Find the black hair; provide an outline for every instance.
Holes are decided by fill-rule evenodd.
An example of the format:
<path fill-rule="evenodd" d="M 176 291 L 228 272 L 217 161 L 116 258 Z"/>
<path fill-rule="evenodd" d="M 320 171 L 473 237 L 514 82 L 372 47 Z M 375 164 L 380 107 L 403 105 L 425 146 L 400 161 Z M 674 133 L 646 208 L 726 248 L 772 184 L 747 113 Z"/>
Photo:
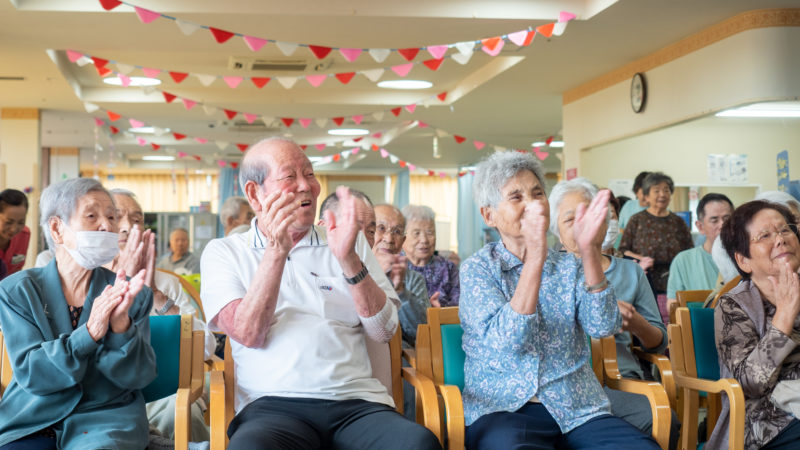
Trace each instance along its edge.
<path fill-rule="evenodd" d="M 731 207 L 732 211 L 734 207 L 732 201 L 728 197 L 723 194 L 715 193 L 708 193 L 702 197 L 698 204 L 696 211 L 698 220 L 702 221 L 705 215 L 705 207 L 708 203 L 715 202 L 725 202 Z"/>
<path fill-rule="evenodd" d="M 18 190 L 14 189 L 4 189 L 0 194 L 0 212 L 3 212 L 6 206 L 24 206 L 27 212 L 28 206 L 28 200 L 26 195 L 22 192 Z"/>

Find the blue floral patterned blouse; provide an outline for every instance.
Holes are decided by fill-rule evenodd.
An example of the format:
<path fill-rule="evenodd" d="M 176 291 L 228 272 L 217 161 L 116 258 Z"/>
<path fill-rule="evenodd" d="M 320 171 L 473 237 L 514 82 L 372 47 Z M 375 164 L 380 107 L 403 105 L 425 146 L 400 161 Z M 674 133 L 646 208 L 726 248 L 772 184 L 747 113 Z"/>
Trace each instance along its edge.
<path fill-rule="evenodd" d="M 521 315 L 513 311 L 509 303 L 517 287 L 523 266 L 522 262 L 499 242 L 488 244 L 463 263 L 460 271 L 462 292 L 459 314 L 464 333 L 463 346 L 466 354 L 465 369 L 464 409 L 466 425 L 470 425 L 483 415 L 500 411 L 516 411 L 535 396 L 543 404 L 565 433 L 597 416 L 610 413 L 609 402 L 591 367 L 587 336 L 602 337 L 614 334 L 622 326 L 613 286 L 599 293 L 589 294 L 584 287 L 583 268 L 579 260 L 566 253 L 549 252 L 545 261 L 536 314 Z"/>
<path fill-rule="evenodd" d="M 427 286 L 428 295 L 431 296 L 436 292 L 440 293 L 439 301 L 442 307 L 449 306 L 458 306 L 459 302 L 460 289 L 459 282 L 459 268 L 453 262 L 435 254 L 425 266 L 416 266 L 407 261 L 408 268 L 422 274 L 425 278 Z"/>

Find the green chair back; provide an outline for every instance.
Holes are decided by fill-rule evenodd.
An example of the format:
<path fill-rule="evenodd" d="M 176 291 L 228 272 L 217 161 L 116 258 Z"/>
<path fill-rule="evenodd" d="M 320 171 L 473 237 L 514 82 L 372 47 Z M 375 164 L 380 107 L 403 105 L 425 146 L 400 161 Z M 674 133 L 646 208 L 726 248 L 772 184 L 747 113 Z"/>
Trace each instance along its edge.
<path fill-rule="evenodd" d="M 690 309 L 699 308 L 703 308 L 704 304 L 704 302 L 687 302 L 687 307 Z"/>
<path fill-rule="evenodd" d="M 698 378 L 713 380 L 718 380 L 720 376 L 720 371 L 715 338 L 714 323 L 714 309 L 706 308 L 690 308 L 689 309 L 695 356 L 695 362 L 697 369 L 697 374 Z"/>
<path fill-rule="evenodd" d="M 176 393 L 179 386 L 180 362 L 181 322 L 181 315 L 166 315 L 164 316 L 150 316 L 150 342 L 155 352 L 157 364 L 157 376 L 142 392 L 146 403 L 163 398 Z"/>
<path fill-rule="evenodd" d="M 443 372 L 444 384 L 457 386 L 462 392 L 464 388 L 464 373 L 465 353 L 462 346 L 463 329 L 460 324 L 445 324 L 440 326 L 442 340 Z"/>

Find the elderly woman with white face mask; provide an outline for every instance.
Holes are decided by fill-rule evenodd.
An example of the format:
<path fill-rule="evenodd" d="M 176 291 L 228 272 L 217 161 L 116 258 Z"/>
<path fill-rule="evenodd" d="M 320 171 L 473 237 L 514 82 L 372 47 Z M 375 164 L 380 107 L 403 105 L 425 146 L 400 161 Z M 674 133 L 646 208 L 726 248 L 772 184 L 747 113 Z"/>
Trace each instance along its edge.
<path fill-rule="evenodd" d="M 80 178 L 63 181 L 44 190 L 40 199 L 41 225 L 50 248 L 55 248 L 55 259 L 46 266 L 17 273 L 0 282 L 0 319 L 14 375 L 0 402 L 0 449 L 34 448 L 144 448 L 148 442 L 148 425 L 141 390 L 156 377 L 156 361 L 150 342 L 148 314 L 152 306 L 152 292 L 143 286 L 147 270 L 142 270 L 130 279 L 101 267 L 118 254 L 117 213 L 112 198 L 98 181 Z"/>
<path fill-rule="evenodd" d="M 513 152 L 497 152 L 478 165 L 474 182 L 475 198 L 485 222 L 499 231 L 501 241 L 488 244 L 461 265 L 462 292 L 459 314 L 463 331 L 463 347 L 466 354 L 463 392 L 466 448 L 659 448 L 653 440 L 622 419 L 612 416 L 608 400 L 591 367 L 589 347 L 586 336 L 605 337 L 620 329 L 621 321 L 614 290 L 602 272 L 599 244 L 603 237 L 609 192 L 603 190 L 588 206 L 581 204 L 576 208 L 572 231 L 581 259 L 571 254 L 548 251 L 546 234 L 549 223 L 549 211 L 541 166 L 532 155 Z"/>

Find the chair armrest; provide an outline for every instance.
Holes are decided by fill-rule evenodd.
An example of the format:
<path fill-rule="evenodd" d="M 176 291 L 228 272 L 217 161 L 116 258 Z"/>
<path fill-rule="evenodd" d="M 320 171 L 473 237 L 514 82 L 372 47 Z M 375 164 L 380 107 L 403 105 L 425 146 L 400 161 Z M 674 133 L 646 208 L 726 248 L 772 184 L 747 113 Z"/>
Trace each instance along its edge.
<path fill-rule="evenodd" d="M 670 359 L 663 355 L 645 352 L 639 347 L 633 347 L 634 355 L 638 357 L 639 359 L 647 361 L 654 365 L 659 371 L 661 382 L 667 394 L 672 409 L 677 411 L 677 392 Z"/>
<path fill-rule="evenodd" d="M 465 426 L 463 410 L 463 403 L 461 393 L 459 387 L 448 385 L 437 385 L 436 388 L 441 395 L 444 403 L 448 445 L 448 450 L 461 450 L 465 448 L 465 437 L 464 439 Z"/>
<path fill-rule="evenodd" d="M 213 354 L 212 357 L 205 361 L 205 369 L 209 372 L 213 370 L 224 371 L 224 360 Z"/>
<path fill-rule="evenodd" d="M 227 427 L 228 421 L 226 417 L 225 390 L 224 376 L 222 371 L 216 370 L 210 371 L 210 403 L 209 407 L 210 415 L 210 450 L 224 450 L 227 446 Z"/>
<path fill-rule="evenodd" d="M 188 388 L 179 388 L 176 392 L 174 426 L 174 448 L 177 450 L 188 450 L 188 443 L 191 439 L 191 430 L 190 426 L 191 418 L 191 390 Z"/>
<path fill-rule="evenodd" d="M 415 369 L 407 367 L 403 367 L 401 371 L 402 377 L 405 380 L 415 389 L 416 394 L 416 408 L 417 422 L 423 425 L 434 433 L 441 443 L 443 443 L 443 437 L 441 431 L 439 405 L 435 387 L 432 381 L 427 377 L 421 374 L 417 373 Z"/>
<path fill-rule="evenodd" d="M 411 367 L 415 368 L 417 367 L 416 360 L 416 350 L 414 349 L 403 349 L 402 352 L 402 358 L 406 360 L 409 364 Z"/>
<path fill-rule="evenodd" d="M 625 392 L 634 393 L 646 396 L 650 404 L 652 412 L 652 435 L 662 449 L 665 450 L 669 448 L 669 444 L 671 420 L 671 412 L 670 403 L 663 386 L 658 383 L 654 382 L 621 378 L 606 378 L 606 385 L 610 388 Z"/>
<path fill-rule="evenodd" d="M 727 396 L 730 406 L 729 421 L 729 449 L 744 449 L 745 402 L 742 388 L 738 381 L 732 378 L 726 378 L 715 381 L 691 377 L 686 376 L 680 373 L 675 373 L 675 380 L 676 384 L 679 388 L 697 392 L 702 391 L 713 393 L 719 393 L 724 392 Z M 692 409 L 694 402 L 687 398 L 684 403 L 684 409 Z M 693 440 L 696 442 L 696 433 Z"/>

